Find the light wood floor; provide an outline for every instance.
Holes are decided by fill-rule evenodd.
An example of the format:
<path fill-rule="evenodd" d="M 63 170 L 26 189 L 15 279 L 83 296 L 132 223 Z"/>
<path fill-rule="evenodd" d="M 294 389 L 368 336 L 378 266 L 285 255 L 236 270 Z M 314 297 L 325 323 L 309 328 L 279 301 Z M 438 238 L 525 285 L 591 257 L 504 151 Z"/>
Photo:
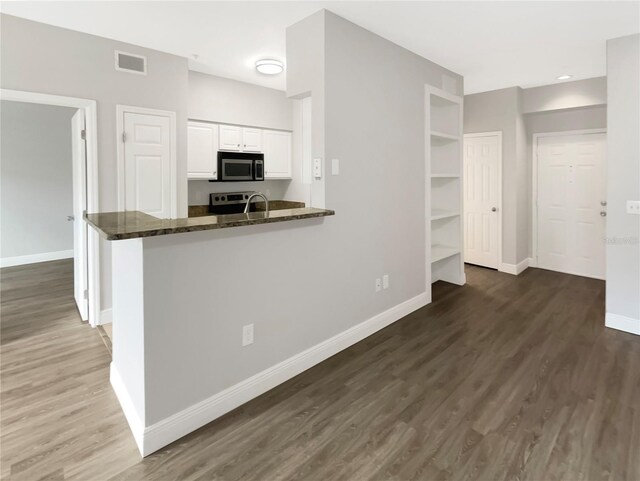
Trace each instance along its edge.
<path fill-rule="evenodd" d="M 435 302 L 142 461 L 108 382 L 109 355 L 97 332 L 79 321 L 73 305 L 70 262 L 62 261 L 2 270 L 1 479 L 22 480 L 250 480 L 511 480 L 554 481 L 640 481 L 640 337 L 603 328 L 604 282 L 530 268 L 518 277 L 473 267 L 467 268 L 468 284 L 462 288 L 438 282 L 434 287 Z"/>

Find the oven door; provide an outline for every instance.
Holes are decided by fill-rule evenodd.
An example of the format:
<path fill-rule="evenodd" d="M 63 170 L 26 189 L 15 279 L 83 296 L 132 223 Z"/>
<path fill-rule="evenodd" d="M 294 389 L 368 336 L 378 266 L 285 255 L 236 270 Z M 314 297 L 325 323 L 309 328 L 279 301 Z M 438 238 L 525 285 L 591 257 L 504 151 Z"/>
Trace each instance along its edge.
<path fill-rule="evenodd" d="M 253 181 L 253 159 L 237 159 L 221 157 L 220 160 L 219 170 L 220 180 L 225 181 Z"/>

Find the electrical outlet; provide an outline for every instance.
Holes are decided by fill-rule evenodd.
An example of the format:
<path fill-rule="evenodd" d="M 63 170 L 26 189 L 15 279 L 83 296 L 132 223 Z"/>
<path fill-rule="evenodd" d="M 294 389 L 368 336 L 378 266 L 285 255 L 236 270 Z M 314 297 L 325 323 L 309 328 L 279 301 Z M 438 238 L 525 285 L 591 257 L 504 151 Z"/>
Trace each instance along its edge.
<path fill-rule="evenodd" d="M 389 288 L 389 275 L 385 274 L 383 277 L 383 284 L 382 282 L 383 289 L 385 289 Z"/>
<path fill-rule="evenodd" d="M 375 282 L 375 291 L 377 292 L 381 291 L 382 287 L 381 279 L 379 278 L 377 278 Z"/>
<path fill-rule="evenodd" d="M 242 335 L 242 345 L 243 347 L 254 343 L 254 326 L 255 325 L 251 324 L 248 325 L 243 326 Z"/>
<path fill-rule="evenodd" d="M 626 212 L 627 214 L 640 215 L 640 201 L 627 201 L 626 206 Z"/>

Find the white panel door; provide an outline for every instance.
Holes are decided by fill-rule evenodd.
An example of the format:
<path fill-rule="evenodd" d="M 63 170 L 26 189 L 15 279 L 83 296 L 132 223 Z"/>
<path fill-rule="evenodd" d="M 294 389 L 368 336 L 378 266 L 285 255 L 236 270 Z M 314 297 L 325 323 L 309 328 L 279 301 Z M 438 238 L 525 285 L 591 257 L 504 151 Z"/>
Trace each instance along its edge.
<path fill-rule="evenodd" d="M 464 221 L 464 262 L 494 268 L 498 268 L 499 231 L 499 187 L 500 137 L 496 134 L 489 134 L 485 136 L 464 137 L 464 195 L 463 199 Z"/>
<path fill-rule="evenodd" d="M 171 121 L 168 116 L 144 114 L 125 112 L 124 117 L 125 140 L 124 145 L 124 163 L 125 211 L 140 211 L 159 218 L 171 218 L 172 199 L 171 150 Z"/>
<path fill-rule="evenodd" d="M 603 279 L 605 272 L 605 247 L 603 239 L 605 234 L 606 196 L 605 133 L 539 137 L 537 143 L 537 245 L 538 267 L 578 275 Z"/>
<path fill-rule="evenodd" d="M 284 179 L 288 179 L 292 177 L 291 155 L 291 132 L 263 130 L 263 145 L 265 169 L 265 178 Z"/>
<path fill-rule="evenodd" d="M 219 150 L 236 151 L 240 151 L 242 143 L 242 127 L 231 125 L 219 125 Z"/>
<path fill-rule="evenodd" d="M 262 130 L 254 128 L 242 127 L 242 150 L 248 152 L 262 152 Z"/>
<path fill-rule="evenodd" d="M 188 121 L 188 150 L 187 154 L 188 174 L 188 179 L 217 179 L 217 162 L 218 140 L 218 125 L 202 122 Z"/>
<path fill-rule="evenodd" d="M 88 275 L 87 254 L 88 250 L 87 239 L 87 225 L 83 218 L 83 213 L 86 208 L 87 201 L 86 188 L 86 148 L 82 133 L 85 129 L 84 109 L 79 109 L 72 118 L 72 143 L 73 207 L 74 253 L 74 297 L 82 320 L 88 320 Z"/>

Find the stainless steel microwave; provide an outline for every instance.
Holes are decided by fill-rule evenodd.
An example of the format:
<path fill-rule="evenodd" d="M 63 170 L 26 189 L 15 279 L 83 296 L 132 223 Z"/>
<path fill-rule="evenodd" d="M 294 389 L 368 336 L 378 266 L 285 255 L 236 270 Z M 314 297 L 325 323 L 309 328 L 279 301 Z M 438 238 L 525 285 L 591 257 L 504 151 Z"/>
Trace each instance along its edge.
<path fill-rule="evenodd" d="M 218 151 L 218 181 L 224 182 L 257 181 L 264 181 L 264 154 L 260 153 L 252 153 L 232 152 Z"/>

